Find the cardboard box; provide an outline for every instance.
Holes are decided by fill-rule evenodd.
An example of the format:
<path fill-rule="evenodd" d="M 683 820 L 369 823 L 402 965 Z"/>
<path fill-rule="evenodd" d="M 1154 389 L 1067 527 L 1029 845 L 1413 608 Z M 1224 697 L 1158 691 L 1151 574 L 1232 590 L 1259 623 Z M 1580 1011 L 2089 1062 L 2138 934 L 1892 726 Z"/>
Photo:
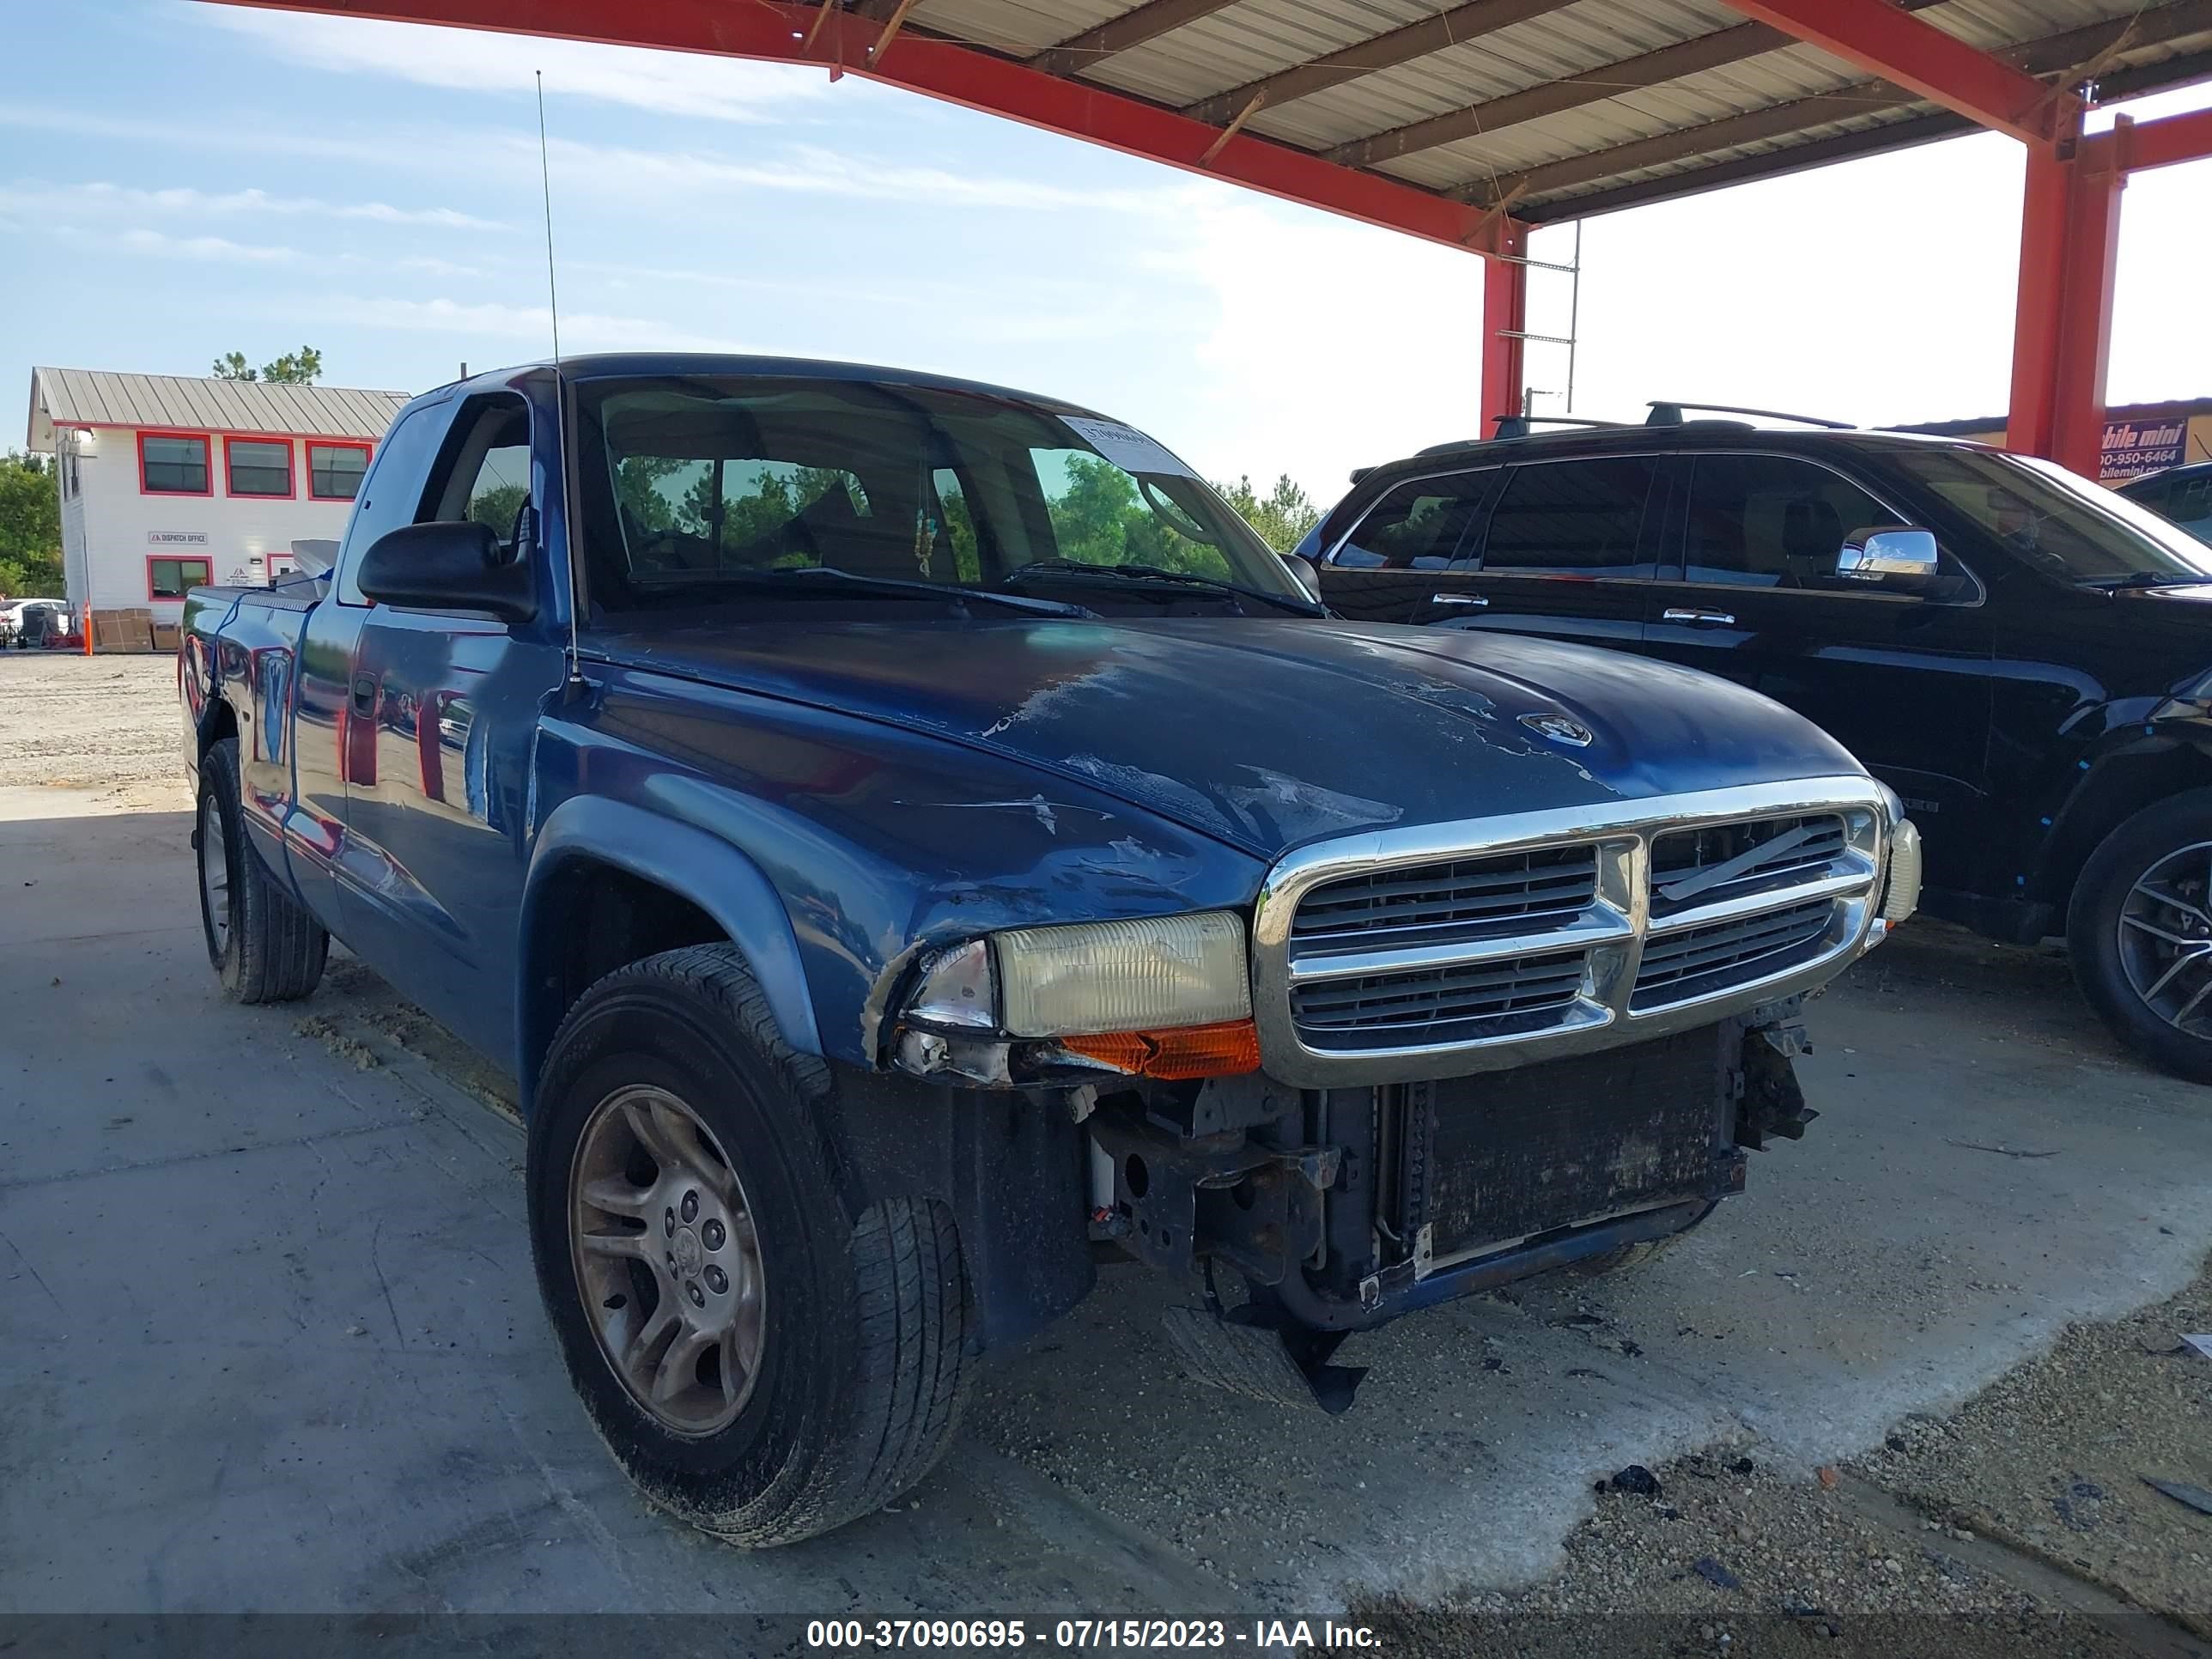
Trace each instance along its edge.
<path fill-rule="evenodd" d="M 179 624 L 156 621 L 151 624 L 152 646 L 155 652 L 166 654 L 173 654 L 178 650 L 180 638 Z"/>

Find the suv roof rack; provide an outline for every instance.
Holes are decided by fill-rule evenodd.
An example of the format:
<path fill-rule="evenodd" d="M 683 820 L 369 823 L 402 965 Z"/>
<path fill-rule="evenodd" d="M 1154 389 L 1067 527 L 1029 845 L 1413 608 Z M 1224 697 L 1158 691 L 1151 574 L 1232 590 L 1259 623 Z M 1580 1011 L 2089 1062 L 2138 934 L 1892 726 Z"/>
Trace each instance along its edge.
<path fill-rule="evenodd" d="M 1685 410 L 1695 410 L 1711 413 L 1740 415 L 1789 421 L 1828 429 L 1854 429 L 1852 423 L 1823 417 L 1759 408 L 1675 400 L 1652 400 L 1648 403 L 1647 425 L 1668 426 L 1686 424 Z"/>
<path fill-rule="evenodd" d="M 1493 416 L 1494 430 L 1492 435 L 1493 440 L 1505 440 L 1528 436 L 1533 427 L 1540 425 L 1589 428 L 1613 428 L 1624 424 L 1617 422 L 1570 416 L 1547 416 L 1513 413 Z M 1443 448 L 1460 447 L 1462 444 L 1449 444 L 1419 452 L 1425 454 Z M 1482 440 L 1468 440 L 1462 442 L 1475 442 Z"/>

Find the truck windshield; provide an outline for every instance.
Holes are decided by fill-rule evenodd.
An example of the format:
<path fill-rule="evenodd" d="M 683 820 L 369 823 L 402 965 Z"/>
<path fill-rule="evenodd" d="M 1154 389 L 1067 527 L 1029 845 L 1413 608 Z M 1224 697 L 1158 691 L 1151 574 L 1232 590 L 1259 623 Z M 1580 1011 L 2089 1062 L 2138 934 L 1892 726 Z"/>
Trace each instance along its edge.
<path fill-rule="evenodd" d="M 1990 450 L 1915 447 L 1899 453 L 1899 465 L 2000 543 L 2050 574 L 2074 582 L 2102 586 L 2212 581 L 2212 549 L 2131 501 L 2045 459 Z"/>
<path fill-rule="evenodd" d="M 1115 422 L 1003 397 L 905 385 L 799 377 L 732 376 L 590 380 L 579 385 L 579 445 L 591 602 L 600 610 L 674 608 L 714 602 L 721 587 L 733 604 L 756 603 L 781 586 L 763 577 L 817 569 L 885 580 L 877 595 L 913 599 L 915 583 L 971 590 L 1013 584 L 1027 593 L 1081 584 L 1087 605 L 1117 568 L 1146 603 L 1165 603 L 1212 589 L 1234 604 L 1235 591 L 1304 609 L 1304 595 L 1267 545 L 1200 477 L 1154 441 Z M 866 599 L 863 583 L 831 588 L 801 580 L 793 592 Z"/>

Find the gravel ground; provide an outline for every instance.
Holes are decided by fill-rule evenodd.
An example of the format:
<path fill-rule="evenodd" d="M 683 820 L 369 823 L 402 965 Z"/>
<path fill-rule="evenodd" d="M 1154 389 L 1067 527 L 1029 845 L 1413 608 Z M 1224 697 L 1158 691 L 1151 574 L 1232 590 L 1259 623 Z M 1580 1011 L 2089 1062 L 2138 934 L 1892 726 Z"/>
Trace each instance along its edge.
<path fill-rule="evenodd" d="M 102 791 L 101 804 L 125 810 L 173 808 L 187 804 L 179 752 L 175 660 L 167 654 L 96 656 L 0 650 L 0 785 L 93 787 Z"/>
<path fill-rule="evenodd" d="M 2180 1334 L 2212 1329 L 2212 1276 L 2203 1272 L 2182 1295 L 2119 1321 L 2069 1327 L 2052 1351 L 2015 1369 L 1948 1418 L 1914 1413 L 1869 1458 L 1806 1479 L 1770 1468 L 1739 1447 L 1712 1448 L 1650 1471 L 1626 1468 L 1599 1485 L 1595 1513 L 1569 1537 L 1562 1571 L 1534 1587 L 1468 1592 L 1428 1605 L 1389 1597 L 1355 1605 L 1352 1616 L 1376 1627 L 1386 1651 L 1429 1659 L 1492 1653 L 1564 1659 L 1591 1651 L 1594 1620 L 1618 1628 L 1609 1645 L 1648 1653 L 1884 1655 L 1940 1650 L 1958 1659 L 2012 1659 L 2025 1654 L 2197 1654 L 2212 1634 L 2212 1518 L 2147 1486 L 2144 1476 L 2212 1488 L 2212 1361 L 2183 1345 Z"/>

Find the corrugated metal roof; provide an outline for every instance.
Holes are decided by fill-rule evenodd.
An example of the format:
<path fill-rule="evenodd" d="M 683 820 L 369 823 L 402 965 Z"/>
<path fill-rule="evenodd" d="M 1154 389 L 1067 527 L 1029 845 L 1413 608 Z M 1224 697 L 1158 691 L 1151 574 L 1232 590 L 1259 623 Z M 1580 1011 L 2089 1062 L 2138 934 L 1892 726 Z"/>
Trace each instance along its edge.
<path fill-rule="evenodd" d="M 28 446 L 35 452 L 52 452 L 55 425 L 110 426 L 368 440 L 380 439 L 412 393 L 40 367 L 33 369 Z"/>
<path fill-rule="evenodd" d="M 1223 125 L 1241 112 L 1249 133 L 1479 204 L 1515 190 L 1514 215 L 1534 222 L 1569 217 L 1963 130 L 1965 121 L 1833 57 L 1747 20 L 1717 0 L 917 0 L 908 25 Z M 2124 94 L 2212 76 L 2212 0 L 1894 0 L 1927 21 L 2063 86 L 2094 64 L 2108 94 Z M 894 0 L 847 0 L 869 15 L 885 15 Z"/>

